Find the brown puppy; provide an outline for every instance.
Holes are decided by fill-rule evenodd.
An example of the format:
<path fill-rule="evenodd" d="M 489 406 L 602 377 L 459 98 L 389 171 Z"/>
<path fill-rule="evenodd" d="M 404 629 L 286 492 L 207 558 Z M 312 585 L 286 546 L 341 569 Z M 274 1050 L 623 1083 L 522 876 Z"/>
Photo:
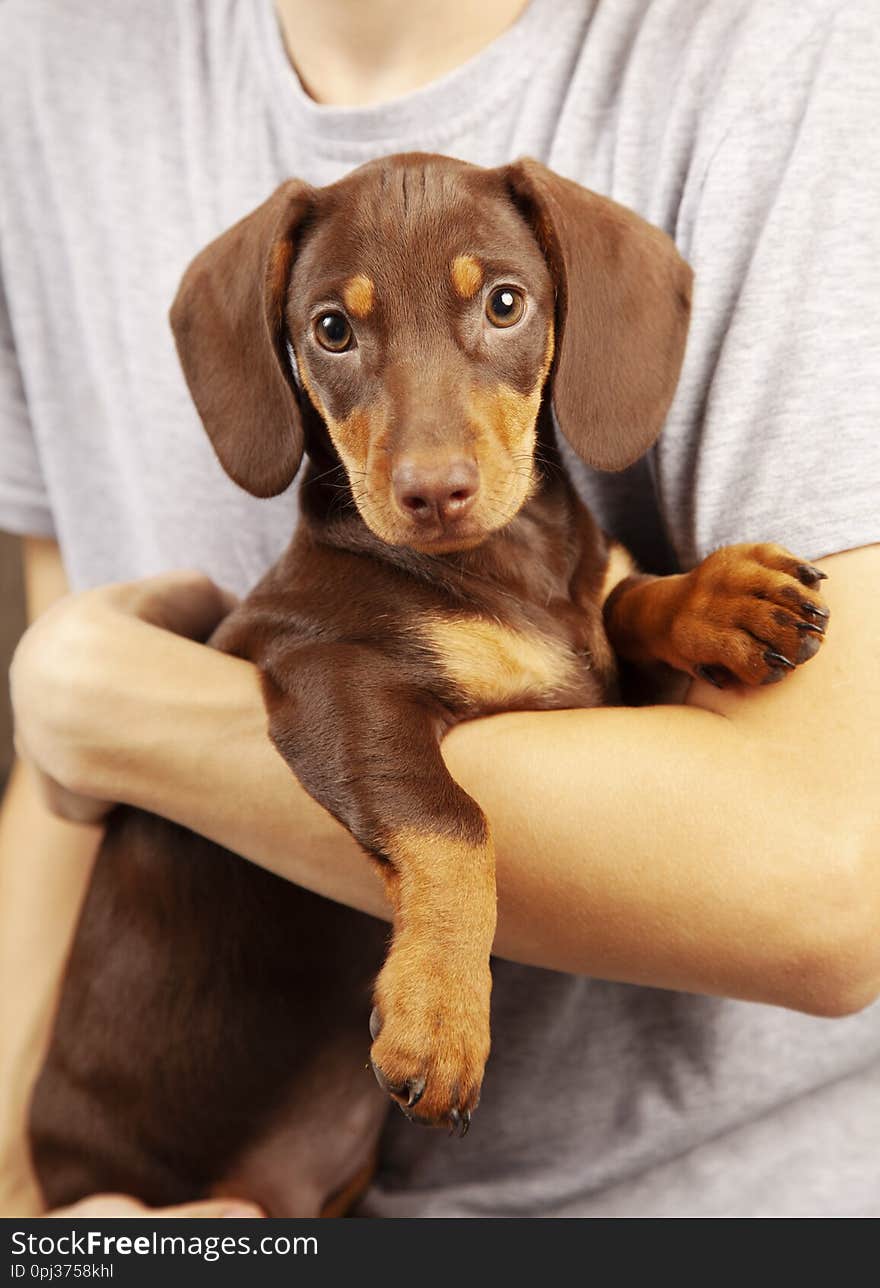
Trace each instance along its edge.
<path fill-rule="evenodd" d="M 223 1190 L 258 1200 L 274 1215 L 311 1215 L 369 1166 L 387 1102 L 365 1071 L 372 978 L 372 1064 L 380 1084 L 412 1119 L 464 1132 L 476 1107 L 489 1046 L 490 953 L 495 927 L 494 860 L 486 818 L 446 771 L 438 743 L 452 724 L 490 711 L 594 706 L 617 697 L 617 658 L 754 684 L 778 679 L 817 650 L 828 615 L 814 589 L 821 574 L 775 546 L 731 547 L 678 578 L 642 578 L 578 502 L 559 462 L 551 424 L 550 391 L 562 432 L 589 465 L 618 470 L 638 458 L 658 436 L 675 388 L 685 346 L 692 276 L 668 239 L 636 216 L 527 160 L 492 171 L 418 153 L 371 163 L 322 191 L 293 180 L 201 254 L 186 273 L 171 316 L 189 388 L 223 466 L 240 485 L 263 497 L 285 490 L 307 452 L 299 528 L 288 551 L 211 641 L 261 668 L 272 741 L 308 791 L 347 826 L 383 872 L 396 921 L 384 966 L 382 926 L 310 895 L 159 818 L 121 809 L 112 816 L 74 945 L 53 1041 L 33 1105 L 34 1158 L 52 1204 L 110 1188 L 164 1204 Z"/>

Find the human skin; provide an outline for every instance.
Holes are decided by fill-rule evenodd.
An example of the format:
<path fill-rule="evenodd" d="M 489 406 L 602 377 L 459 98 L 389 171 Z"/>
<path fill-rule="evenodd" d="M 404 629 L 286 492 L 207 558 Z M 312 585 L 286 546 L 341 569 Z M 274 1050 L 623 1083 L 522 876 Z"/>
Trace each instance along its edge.
<path fill-rule="evenodd" d="M 452 773 L 485 809 L 498 844 L 499 953 L 523 961 L 629 981 L 768 1001 L 826 1015 L 846 1014 L 874 999 L 880 986 L 878 830 L 872 798 L 880 732 L 877 654 L 880 557 L 875 547 L 822 560 L 833 622 L 820 656 L 772 690 L 717 692 L 697 682 L 682 707 L 511 715 L 462 726 L 445 739 L 444 754 Z M 15 681 L 20 746 L 35 765 L 72 793 L 58 807 L 78 812 L 83 798 L 128 801 L 175 819 L 304 885 L 381 916 L 387 914 L 380 881 L 348 835 L 303 792 L 268 742 L 257 676 L 249 664 L 208 651 L 173 631 L 207 632 L 222 610 L 222 599 L 200 580 L 173 579 L 74 597 L 42 619 L 18 652 Z M 18 1214 L 37 1201 L 22 1145 L 26 1099 L 44 1048 L 62 964 L 100 830 L 61 823 L 43 805 L 31 772 L 17 771 L 0 832 L 0 977 L 17 985 L 0 990 L 3 1063 L 0 1069 L 0 1186 Z M 321 101 L 364 104 L 405 92 L 451 68 L 514 20 L 523 3 L 482 6 L 487 26 L 464 0 L 457 21 L 446 4 L 445 31 L 466 27 L 476 43 L 470 51 L 436 38 L 437 4 L 404 8 L 395 0 L 360 8 L 375 19 L 372 44 L 351 22 L 350 0 L 329 0 L 319 7 L 278 0 L 279 15 L 291 55 L 312 95 Z M 49 543 L 30 543 L 31 580 L 64 589 L 58 556 Z M 319 53 L 329 39 L 339 55 L 328 72 Z M 379 42 L 389 55 L 370 80 Z"/>
<path fill-rule="evenodd" d="M 338 106 L 365 106 L 394 99 L 433 81 L 466 62 L 510 26 L 525 8 L 528 0 L 419 0 L 371 0 L 367 5 L 358 0 L 276 0 L 275 6 L 286 49 L 305 89 L 316 102 Z"/>

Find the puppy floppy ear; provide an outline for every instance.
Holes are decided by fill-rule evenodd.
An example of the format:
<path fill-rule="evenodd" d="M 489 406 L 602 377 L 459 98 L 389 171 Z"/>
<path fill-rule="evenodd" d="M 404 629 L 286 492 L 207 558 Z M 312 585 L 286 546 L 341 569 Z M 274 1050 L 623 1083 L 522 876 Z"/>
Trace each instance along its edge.
<path fill-rule="evenodd" d="M 267 201 L 206 247 L 186 270 L 169 315 L 183 371 L 198 412 L 222 466 L 235 482 L 256 496 L 267 497 L 281 493 L 293 480 L 303 453 L 303 429 L 286 346 L 284 307 L 298 230 L 310 206 L 313 190 L 296 179 L 284 183 Z"/>
<path fill-rule="evenodd" d="M 553 380 L 553 403 L 561 430 L 580 457 L 591 466 L 610 471 L 623 469 L 639 458 L 658 437 L 671 403 L 683 360 L 690 312 L 692 273 L 668 236 L 625 208 L 559 176 L 529 157 L 504 168 L 505 178 L 514 200 L 532 227 L 554 277 L 557 295 L 556 352 Z"/>

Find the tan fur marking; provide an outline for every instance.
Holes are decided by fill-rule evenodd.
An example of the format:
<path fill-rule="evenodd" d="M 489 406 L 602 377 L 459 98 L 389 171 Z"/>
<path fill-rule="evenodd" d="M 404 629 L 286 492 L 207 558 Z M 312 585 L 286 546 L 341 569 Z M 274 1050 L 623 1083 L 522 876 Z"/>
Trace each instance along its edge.
<path fill-rule="evenodd" d="M 527 395 L 521 394 L 507 384 L 499 383 L 492 390 L 474 389 L 470 392 L 469 407 L 470 419 L 480 427 L 491 429 L 502 445 L 509 449 L 519 449 L 531 446 L 534 441 L 535 422 L 540 402 L 540 388 Z"/>
<path fill-rule="evenodd" d="M 482 844 L 413 827 L 403 827 L 394 831 L 382 846 L 394 865 L 393 880 L 396 886 L 393 897 L 394 903 L 406 907 L 408 928 L 412 930 L 412 917 L 427 909 L 431 902 L 441 901 L 445 903 L 464 899 L 468 907 L 460 910 L 461 918 L 459 923 L 465 945 L 468 937 L 466 933 L 475 914 L 481 922 L 488 911 L 494 912 L 494 906 L 481 910 L 474 901 L 475 887 L 482 887 L 485 893 L 492 891 L 493 849 L 490 840 Z M 452 878 L 453 871 L 462 871 L 462 878 Z M 441 859 L 444 876 L 438 880 Z M 445 910 L 448 914 L 452 909 L 448 905 Z M 427 913 L 430 922 L 433 914 Z"/>
<path fill-rule="evenodd" d="M 283 314 L 285 287 L 289 281 L 293 256 L 293 247 L 290 240 L 284 239 L 273 246 L 267 273 L 267 289 L 276 302 L 275 313 L 271 323 L 274 329 L 280 328 L 283 321 Z"/>
<path fill-rule="evenodd" d="M 375 295 L 375 289 L 373 281 L 365 275 L 359 274 L 349 279 L 343 290 L 343 300 L 349 312 L 359 319 L 364 319 L 370 314 L 374 305 Z"/>
<path fill-rule="evenodd" d="M 399 999 L 402 1008 L 415 1001 L 419 991 L 435 989 L 439 968 L 458 975 L 461 967 L 475 988 L 485 984 L 487 1002 L 491 981 L 487 969 L 496 922 L 494 846 L 490 836 L 481 844 L 445 833 L 406 825 L 388 834 L 383 847 L 392 863 L 386 870 L 386 889 L 395 913 L 395 934 L 392 950 L 379 982 L 387 986 L 390 965 L 392 973 L 412 973 L 411 984 Z M 425 955 L 434 956 L 440 936 L 444 957 L 429 970 L 423 968 Z M 453 1013 L 462 1002 L 452 989 L 443 1002 Z M 469 1022 L 466 1006 L 450 1033 Z"/>
<path fill-rule="evenodd" d="M 474 257 L 468 254 L 461 254 L 454 258 L 451 265 L 451 273 L 453 285 L 456 292 L 461 298 L 467 300 L 473 298 L 482 285 L 484 278 L 482 266 Z"/>
<path fill-rule="evenodd" d="M 550 370 L 555 352 L 555 329 L 553 320 L 551 319 L 548 326 L 547 341 L 545 352 L 544 361 L 539 379 L 539 382 L 542 387 Z"/>
<path fill-rule="evenodd" d="M 372 437 L 384 428 L 384 415 L 381 408 L 357 407 L 343 421 L 336 420 L 330 416 L 313 386 L 306 366 L 295 349 L 301 382 L 313 404 L 325 421 L 331 439 L 347 469 L 361 472 L 365 470 Z"/>
<path fill-rule="evenodd" d="M 542 390 L 553 360 L 555 345 L 554 327 L 551 321 L 548 330 L 544 360 L 532 390 L 524 395 L 505 383 L 499 383 L 491 393 L 473 389 L 470 398 L 471 418 L 479 425 L 488 423 L 497 435 L 500 442 L 507 447 L 521 448 L 527 438 L 529 447 L 533 446 L 535 422 L 540 405 Z"/>
<path fill-rule="evenodd" d="M 345 464 L 360 471 L 365 468 L 372 434 L 376 418 L 369 408 L 361 407 L 353 410 L 344 420 L 328 422 L 331 438 Z"/>
<path fill-rule="evenodd" d="M 326 421 L 327 415 L 321 400 L 311 382 L 308 370 L 298 349 L 294 346 L 294 351 L 296 358 L 299 375 L 302 384 L 315 408 Z"/>
<path fill-rule="evenodd" d="M 544 360 L 532 390 L 525 396 L 507 384 L 499 383 L 491 392 L 472 388 L 469 397 L 469 417 L 476 434 L 485 493 L 493 497 L 496 525 L 502 525 L 520 509 L 530 494 L 534 479 L 531 460 L 536 440 L 536 423 L 544 384 L 552 363 L 554 352 L 554 331 L 552 320 L 548 327 Z M 511 467 L 510 455 L 517 458 Z"/>
<path fill-rule="evenodd" d="M 627 549 L 617 542 L 610 542 L 609 547 L 609 557 L 600 592 L 599 605 L 604 604 L 607 598 L 618 584 L 632 574 L 636 569 L 635 561 Z"/>
<path fill-rule="evenodd" d="M 419 626 L 419 633 L 437 655 L 448 678 L 475 702 L 494 706 L 527 694 L 551 694 L 571 683 L 575 675 L 575 660 L 564 642 L 515 631 L 491 621 L 472 618 L 452 618 L 430 617 Z"/>
<path fill-rule="evenodd" d="M 388 958 L 375 984 L 375 1002 L 383 1023 L 370 1055 L 393 1087 L 418 1074 L 426 1079 L 425 1091 L 413 1113 L 419 1121 L 446 1126 L 452 1109 L 469 1114 L 476 1106 L 490 1043 L 489 1015 L 491 987 L 489 960 L 496 924 L 494 853 L 490 840 L 481 845 L 447 834 L 406 827 L 391 833 L 385 848 L 392 861 L 386 883 L 395 913 L 394 939 Z"/>
<path fill-rule="evenodd" d="M 388 531 L 388 495 L 391 487 L 390 472 L 391 459 L 384 447 L 388 431 L 387 409 L 381 403 L 373 405 L 357 407 L 341 422 L 331 418 L 322 410 L 330 438 L 348 474 L 357 508 L 370 529 L 384 540 L 395 540 L 395 534 Z"/>

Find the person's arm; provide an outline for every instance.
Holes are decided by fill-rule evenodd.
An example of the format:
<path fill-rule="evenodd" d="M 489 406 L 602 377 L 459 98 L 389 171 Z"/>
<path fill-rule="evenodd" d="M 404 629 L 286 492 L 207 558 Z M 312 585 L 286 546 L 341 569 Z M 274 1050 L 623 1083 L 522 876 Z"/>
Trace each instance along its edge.
<path fill-rule="evenodd" d="M 41 1214 L 43 1205 L 32 1171 L 25 1141 L 28 1100 L 46 1048 L 62 970 L 102 830 L 98 826 L 82 827 L 62 820 L 47 809 L 36 774 L 30 766 L 16 763 L 0 811 L 0 1215 L 29 1216 Z M 23 547 L 28 621 L 33 622 L 69 591 L 57 545 L 50 539 L 27 539 Z M 146 1207 L 122 1196 L 94 1196 L 56 1215 L 97 1218 L 146 1215 Z M 163 1217 L 259 1216 L 254 1206 L 225 1198 L 163 1211 Z"/>
<path fill-rule="evenodd" d="M 458 727 L 443 744 L 451 772 L 487 811 L 498 846 L 499 955 L 546 967 L 638 983 L 765 1001 L 830 1016 L 864 1007 L 880 990 L 880 860 L 875 799 L 880 713 L 876 639 L 880 633 L 880 546 L 823 560 L 832 625 L 820 655 L 778 686 L 752 691 L 693 685 L 686 706 L 503 715 Z M 14 667 L 13 692 L 23 741 L 30 754 L 67 788 L 93 797 L 124 800 L 164 815 L 319 893 L 381 916 L 388 915 L 380 878 L 344 829 L 306 794 L 269 743 L 257 672 L 250 666 L 144 622 L 160 609 L 171 627 L 190 593 L 180 577 L 87 593 L 52 611 L 25 640 Z M 190 586 L 200 597 L 209 591 L 195 578 Z"/>
<path fill-rule="evenodd" d="M 25 1122 L 30 1091 L 42 1058 L 58 980 L 100 835 L 100 829 L 77 827 L 51 814 L 42 802 L 34 774 L 21 763 L 14 765 L 0 815 L 0 1072 L 0 1213 L 30 1214 L 41 1208 L 25 1147 Z M 67 585 L 54 541 L 35 539 L 26 542 L 25 575 L 28 620 L 32 622 L 67 591 Z"/>

